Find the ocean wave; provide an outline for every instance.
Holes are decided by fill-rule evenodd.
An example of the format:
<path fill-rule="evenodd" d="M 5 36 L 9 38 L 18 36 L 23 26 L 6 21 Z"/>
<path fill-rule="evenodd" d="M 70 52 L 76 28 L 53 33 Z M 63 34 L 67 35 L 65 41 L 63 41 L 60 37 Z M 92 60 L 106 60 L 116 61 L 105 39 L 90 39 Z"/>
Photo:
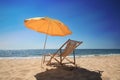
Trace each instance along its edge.
<path fill-rule="evenodd" d="M 23 58 L 21 59 L 26 58 L 24 59 L 29 58 L 37 58 L 41 57 L 44 51 L 39 49 L 38 50 L 34 50 L 30 49 L 32 50 L 0 50 L 0 59 L 4 59 L 2 58 L 6 59 L 4 58 L 13 59 L 20 59 Z M 76 57 L 86 57 L 101 56 L 107 56 L 116 55 L 120 55 L 120 49 L 76 49 L 75 51 Z M 44 52 L 49 53 L 53 53 L 57 51 L 57 49 L 48 49 Z M 69 56 L 72 57 L 72 54 Z"/>

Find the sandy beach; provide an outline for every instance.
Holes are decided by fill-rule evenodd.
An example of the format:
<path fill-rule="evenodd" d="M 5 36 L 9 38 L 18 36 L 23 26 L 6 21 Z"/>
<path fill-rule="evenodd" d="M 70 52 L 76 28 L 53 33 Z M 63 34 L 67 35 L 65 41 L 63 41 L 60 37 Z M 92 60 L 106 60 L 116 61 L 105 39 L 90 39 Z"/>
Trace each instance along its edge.
<path fill-rule="evenodd" d="M 45 67 L 43 68 L 41 68 L 41 61 L 42 60 L 33 58 L 31 59 L 0 59 L 0 80 L 120 80 L 120 56 L 98 56 L 96 57 L 82 57 L 76 58 L 76 63 L 77 61 L 78 68 L 68 67 L 69 66 L 59 67 L 54 67 L 42 65 Z"/>

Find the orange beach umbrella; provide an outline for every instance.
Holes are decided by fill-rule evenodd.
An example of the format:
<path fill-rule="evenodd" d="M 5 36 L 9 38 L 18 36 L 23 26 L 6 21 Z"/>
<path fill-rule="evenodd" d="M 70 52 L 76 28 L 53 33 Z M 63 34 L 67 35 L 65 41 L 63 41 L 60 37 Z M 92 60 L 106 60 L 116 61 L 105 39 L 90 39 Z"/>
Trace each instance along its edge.
<path fill-rule="evenodd" d="M 34 17 L 36 18 L 31 18 L 24 20 L 24 23 L 26 27 L 36 31 L 42 33 L 46 34 L 46 37 L 44 45 L 44 50 L 45 48 L 47 39 L 47 35 L 54 36 L 65 36 L 71 34 L 72 34 L 72 33 L 67 26 L 60 21 L 58 20 L 47 17 Z"/>

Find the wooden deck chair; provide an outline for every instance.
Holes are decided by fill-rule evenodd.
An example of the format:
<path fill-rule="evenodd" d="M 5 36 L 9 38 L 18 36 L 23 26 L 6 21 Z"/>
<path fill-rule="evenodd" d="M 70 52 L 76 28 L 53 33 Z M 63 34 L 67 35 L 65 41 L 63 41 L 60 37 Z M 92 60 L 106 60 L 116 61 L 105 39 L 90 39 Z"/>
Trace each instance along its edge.
<path fill-rule="evenodd" d="M 77 41 L 69 39 L 55 52 L 57 53 L 44 55 L 43 64 L 45 61 L 46 56 L 50 56 L 50 58 L 47 63 L 47 65 L 51 64 L 52 59 L 53 59 L 62 65 L 64 64 L 62 63 L 65 58 L 68 62 L 69 62 L 75 65 L 76 65 L 75 58 L 75 51 L 74 53 L 75 48 L 77 48 L 82 42 Z M 73 53 L 73 58 L 74 58 L 72 62 L 71 60 L 66 57 L 70 54 Z M 56 58 L 56 56 L 58 57 L 60 58 Z M 64 49 L 63 50 L 63 48 L 64 48 Z"/>

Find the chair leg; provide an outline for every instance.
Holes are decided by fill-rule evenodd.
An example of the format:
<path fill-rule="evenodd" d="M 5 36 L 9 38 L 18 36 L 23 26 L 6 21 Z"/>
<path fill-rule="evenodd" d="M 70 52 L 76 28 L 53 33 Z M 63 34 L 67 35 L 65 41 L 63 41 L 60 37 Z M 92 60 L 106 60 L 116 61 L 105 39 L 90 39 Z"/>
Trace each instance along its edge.
<path fill-rule="evenodd" d="M 47 65 L 51 64 L 52 59 L 56 60 L 58 63 L 61 63 L 59 60 L 52 56 L 51 57 L 48 62 Z"/>
<path fill-rule="evenodd" d="M 75 53 L 75 51 L 73 51 L 74 63 L 75 64 L 76 64 Z"/>
<path fill-rule="evenodd" d="M 47 65 L 51 64 L 51 61 L 53 57 L 51 57 L 47 64 Z"/>
<path fill-rule="evenodd" d="M 62 57 L 60 55 L 60 64 L 62 64 Z"/>
<path fill-rule="evenodd" d="M 65 58 L 66 60 L 75 65 L 75 63 L 67 58 Z"/>

